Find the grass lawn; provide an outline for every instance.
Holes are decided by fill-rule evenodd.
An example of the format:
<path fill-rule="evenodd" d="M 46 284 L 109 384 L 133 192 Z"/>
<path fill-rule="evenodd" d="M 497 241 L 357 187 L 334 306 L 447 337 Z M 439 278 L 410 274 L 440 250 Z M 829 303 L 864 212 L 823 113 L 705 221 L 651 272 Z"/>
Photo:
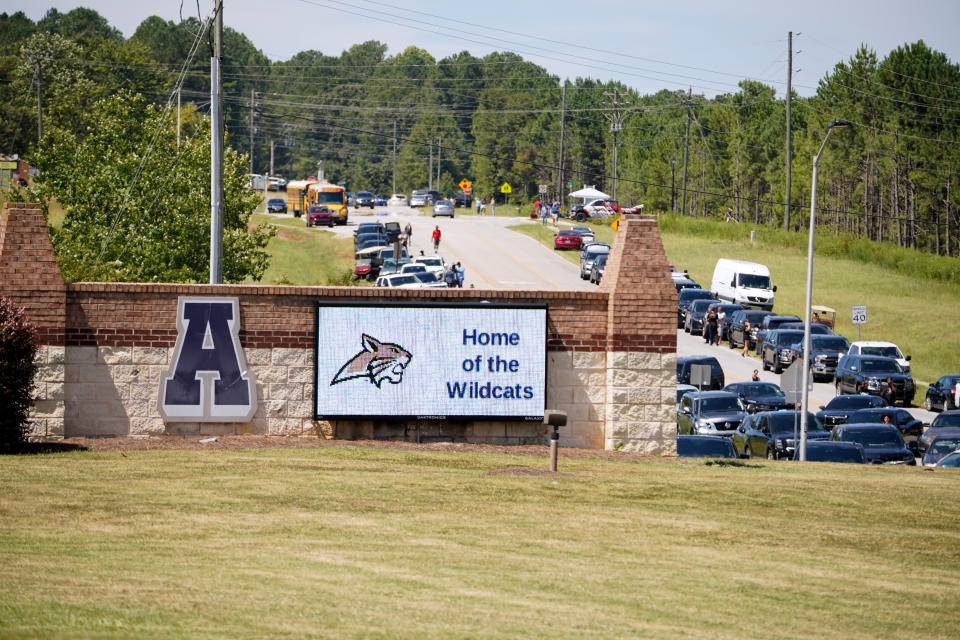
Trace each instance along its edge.
<path fill-rule="evenodd" d="M 956 500 L 960 474 L 953 470 L 759 462 L 726 467 L 691 461 L 621 462 L 561 459 L 561 477 L 489 474 L 512 467 L 546 468 L 546 459 L 520 456 L 334 447 L 210 452 L 176 451 L 81 452 L 4 458 L 0 472 L 0 637 L 152 638 L 189 637 L 528 638 L 699 637 L 722 638 L 948 638 L 960 627 L 960 509 Z"/>
<path fill-rule="evenodd" d="M 515 231 L 533 237 L 551 250 L 554 246 L 554 238 L 558 228 L 550 224 L 544 224 L 534 222 L 526 224 L 518 224 L 507 227 Z M 567 220 L 561 220 L 559 227 L 561 229 L 568 228 L 572 226 L 588 226 L 594 231 L 595 240 L 606 242 L 612 245 L 615 233 L 607 224 L 596 222 L 574 222 Z M 563 250 L 555 252 L 576 265 L 580 265 L 580 251 Z"/>
<path fill-rule="evenodd" d="M 268 223 L 278 228 L 278 234 L 270 242 L 266 250 L 271 254 L 270 264 L 261 282 L 267 284 L 310 285 L 333 285 L 350 284 L 354 263 L 353 243 L 350 237 L 337 238 L 332 232 L 306 228 L 303 219 L 269 215 L 255 214 L 250 221 L 254 224 Z"/>

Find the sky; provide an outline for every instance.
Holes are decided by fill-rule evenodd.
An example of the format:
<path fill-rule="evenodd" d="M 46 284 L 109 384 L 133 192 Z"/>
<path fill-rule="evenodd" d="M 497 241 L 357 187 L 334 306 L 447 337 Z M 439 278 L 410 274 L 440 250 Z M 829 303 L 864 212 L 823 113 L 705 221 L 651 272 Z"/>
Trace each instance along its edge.
<path fill-rule="evenodd" d="M 960 3 L 955 0 L 801 0 L 788 3 L 775 0 L 694 1 L 594 0 L 584 3 L 565 0 L 487 0 L 478 6 L 429 0 L 224 0 L 224 24 L 245 34 L 271 61 L 287 60 L 299 51 L 314 49 L 331 56 L 367 39 L 387 43 L 390 56 L 412 45 L 426 50 L 437 59 L 465 50 L 477 56 L 509 49 L 562 78 L 592 77 L 601 80 L 618 80 L 643 94 L 691 87 L 695 94 L 713 95 L 736 92 L 736 83 L 745 78 L 764 81 L 784 96 L 787 70 L 787 33 L 793 31 L 793 90 L 802 96 L 812 96 L 820 79 L 864 43 L 882 59 L 894 48 L 920 39 L 955 62 L 960 61 L 960 39 L 955 34 L 960 21 Z M 183 17 L 210 14 L 214 0 L 153 0 L 135 3 L 128 0 L 43 1 L 3 0 L 3 12 L 23 11 L 36 21 L 52 6 L 64 13 L 80 5 L 96 10 L 128 38 L 150 14 L 177 22 Z"/>

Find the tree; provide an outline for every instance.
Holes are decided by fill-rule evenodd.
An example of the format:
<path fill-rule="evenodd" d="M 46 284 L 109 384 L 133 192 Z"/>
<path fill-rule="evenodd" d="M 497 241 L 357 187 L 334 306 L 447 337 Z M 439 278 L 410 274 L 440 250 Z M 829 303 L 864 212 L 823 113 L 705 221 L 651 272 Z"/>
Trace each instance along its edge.
<path fill-rule="evenodd" d="M 83 136 L 58 127 L 46 134 L 33 161 L 42 172 L 32 194 L 46 205 L 54 197 L 67 212 L 61 229 L 51 237 L 65 280 L 206 282 L 209 271 L 209 119 L 188 113 L 178 151 L 172 111 L 152 106 L 142 97 L 123 92 L 96 103 L 88 117 L 88 129 Z M 245 188 L 246 158 L 227 148 L 224 153 L 223 274 L 225 282 L 239 282 L 247 278 L 260 280 L 270 260 L 264 249 L 272 233 L 262 228 L 248 229 L 249 217 L 259 201 L 259 194 Z"/>
<path fill-rule="evenodd" d="M 0 294 L 0 446 L 17 445 L 25 440 L 34 377 L 36 369 L 35 360 L 37 349 L 34 327 L 27 321 L 24 312 L 7 298 Z"/>

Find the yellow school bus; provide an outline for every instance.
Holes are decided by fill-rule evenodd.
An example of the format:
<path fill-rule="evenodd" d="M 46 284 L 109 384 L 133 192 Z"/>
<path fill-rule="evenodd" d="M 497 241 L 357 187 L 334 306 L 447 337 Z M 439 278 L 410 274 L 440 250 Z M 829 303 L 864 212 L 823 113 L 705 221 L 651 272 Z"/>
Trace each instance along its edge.
<path fill-rule="evenodd" d="M 326 206 L 333 214 L 333 218 L 336 224 L 345 225 L 348 219 L 348 209 L 345 196 L 345 188 L 325 181 L 309 184 L 306 189 L 306 206 L 319 205 Z"/>
<path fill-rule="evenodd" d="M 307 191 L 310 185 L 317 184 L 317 180 L 293 180 L 288 182 L 286 194 L 287 206 L 288 211 L 295 216 L 300 216 L 305 210 Z"/>

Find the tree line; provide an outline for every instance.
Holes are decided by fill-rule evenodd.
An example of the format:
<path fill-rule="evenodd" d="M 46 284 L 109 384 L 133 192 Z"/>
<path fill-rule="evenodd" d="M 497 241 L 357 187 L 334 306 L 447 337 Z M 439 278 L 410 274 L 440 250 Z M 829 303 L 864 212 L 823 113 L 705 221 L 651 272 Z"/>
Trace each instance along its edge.
<path fill-rule="evenodd" d="M 786 193 L 786 102 L 771 85 L 744 78 L 734 91 L 710 97 L 687 91 L 663 90 L 646 96 L 623 84 L 586 78 L 561 79 L 514 53 L 496 52 L 479 58 L 465 51 L 439 59 L 413 45 L 392 56 L 379 41 L 362 42 L 337 55 L 306 50 L 285 61 L 272 62 L 243 35 L 227 27 L 224 36 L 224 109 L 229 145 L 245 159 L 249 171 L 280 174 L 293 179 L 315 174 L 320 161 L 326 176 L 355 190 L 368 189 L 383 195 L 434 186 L 450 196 L 465 177 L 482 198 L 497 194 L 503 181 L 512 184 L 511 202 L 528 202 L 538 198 L 538 185 L 548 184 L 551 199 L 588 184 L 612 194 L 614 187 L 614 150 L 610 122 L 617 121 L 616 198 L 624 205 L 643 203 L 649 212 L 672 211 L 696 217 L 724 217 L 799 230 L 809 219 L 811 163 L 832 120 L 849 121 L 852 126 L 833 135 L 819 170 L 818 224 L 862 237 L 947 255 L 960 255 L 957 173 L 960 159 L 960 67 L 921 41 L 902 45 L 881 58 L 865 45 L 833 67 L 810 97 L 791 96 L 792 172 L 790 196 Z M 36 24 L 21 14 L 0 14 L 1 93 L 0 150 L 29 155 L 38 149 L 38 94 L 44 121 L 83 137 L 92 105 L 122 89 L 157 104 L 169 102 L 169 92 L 203 25 L 194 17 L 176 23 L 151 16 L 126 40 L 95 11 L 76 9 L 64 15 L 52 10 Z M 202 117 L 209 108 L 209 41 L 205 40 L 184 74 L 181 99 Z"/>

